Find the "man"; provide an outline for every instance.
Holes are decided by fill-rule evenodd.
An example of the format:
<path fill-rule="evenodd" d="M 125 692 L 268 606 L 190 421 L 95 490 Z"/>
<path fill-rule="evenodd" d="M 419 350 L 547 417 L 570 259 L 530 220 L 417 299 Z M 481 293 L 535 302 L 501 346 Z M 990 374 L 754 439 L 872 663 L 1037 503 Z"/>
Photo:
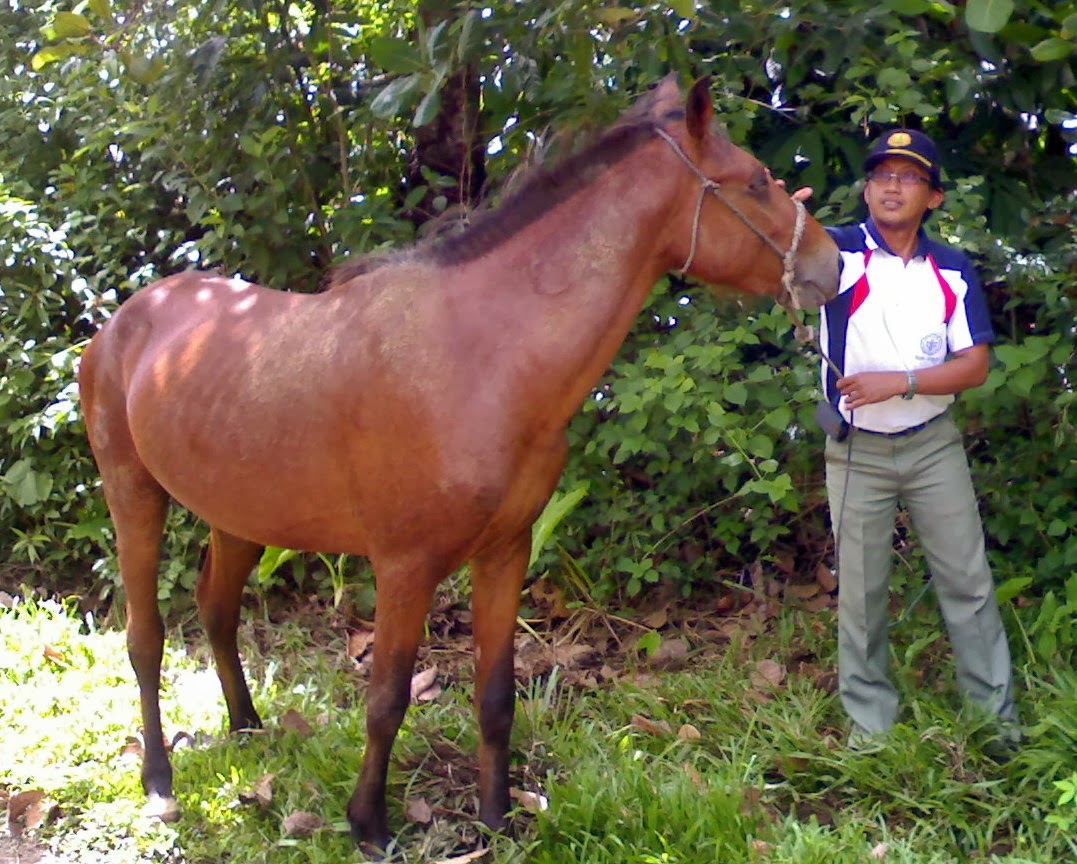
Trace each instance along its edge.
<path fill-rule="evenodd" d="M 1016 733 L 1011 662 L 984 547 L 983 532 L 960 434 L 947 410 L 957 393 L 984 382 L 989 368 L 988 344 L 993 338 L 988 312 L 973 265 L 963 253 L 926 236 L 922 220 L 944 200 L 935 142 L 917 130 L 897 129 L 882 136 L 869 151 L 863 195 L 870 216 L 863 224 L 830 230 L 841 251 L 842 270 L 838 295 L 822 311 L 821 345 L 843 374 L 822 366 L 825 397 L 850 428 L 845 441 L 827 437 L 825 453 L 827 488 L 838 556 L 839 600 L 838 662 L 840 699 L 852 722 L 850 746 L 857 747 L 888 730 L 896 721 L 899 697 L 888 676 L 887 610 L 896 504 L 903 500 L 925 554 L 951 641 L 959 687 L 972 702 L 999 719 L 1004 741 Z"/>

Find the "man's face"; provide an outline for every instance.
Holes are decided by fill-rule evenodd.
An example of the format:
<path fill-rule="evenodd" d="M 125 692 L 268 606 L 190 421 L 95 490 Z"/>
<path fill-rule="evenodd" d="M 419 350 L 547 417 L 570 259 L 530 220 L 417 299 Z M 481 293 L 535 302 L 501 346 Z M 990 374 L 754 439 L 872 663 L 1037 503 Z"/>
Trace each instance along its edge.
<path fill-rule="evenodd" d="M 891 157 L 877 164 L 870 173 L 865 185 L 863 195 L 870 214 L 875 223 L 883 228 L 900 229 L 911 227 L 918 228 L 926 212 L 940 205 L 943 198 L 942 191 L 933 188 L 927 170 L 911 160 L 898 157 Z"/>

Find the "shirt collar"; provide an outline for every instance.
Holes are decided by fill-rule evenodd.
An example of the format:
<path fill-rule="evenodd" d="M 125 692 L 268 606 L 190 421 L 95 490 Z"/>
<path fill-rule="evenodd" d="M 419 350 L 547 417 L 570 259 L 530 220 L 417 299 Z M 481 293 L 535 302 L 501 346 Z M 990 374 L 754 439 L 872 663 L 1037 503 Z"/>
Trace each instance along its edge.
<path fill-rule="evenodd" d="M 863 224 L 864 229 L 877 247 L 892 255 L 896 254 L 886 243 L 879 231 L 872 218 L 870 216 Z M 913 257 L 921 257 L 926 258 L 930 252 L 929 239 L 923 227 L 919 227 L 917 237 L 917 247 Z"/>

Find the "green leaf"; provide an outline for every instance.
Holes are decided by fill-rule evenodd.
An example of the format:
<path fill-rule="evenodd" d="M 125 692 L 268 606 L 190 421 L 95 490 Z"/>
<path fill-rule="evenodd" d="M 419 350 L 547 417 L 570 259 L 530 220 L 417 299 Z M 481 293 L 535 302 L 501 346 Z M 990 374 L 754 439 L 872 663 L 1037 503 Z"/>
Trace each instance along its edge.
<path fill-rule="evenodd" d="M 72 39 L 84 37 L 91 32 L 90 21 L 83 15 L 70 12 L 58 12 L 53 23 L 53 30 L 57 38 L 64 39 Z"/>
<path fill-rule="evenodd" d="M 89 0 L 88 7 L 94 14 L 101 18 L 107 19 L 111 18 L 111 9 L 110 0 Z"/>
<path fill-rule="evenodd" d="M 669 0 L 669 6 L 674 12 L 682 18 L 689 19 L 693 18 L 696 11 L 695 0 Z"/>
<path fill-rule="evenodd" d="M 661 636 L 656 630 L 650 630 L 640 636 L 635 646 L 639 652 L 643 653 L 648 657 L 652 657 L 661 646 Z"/>
<path fill-rule="evenodd" d="M 1033 583 L 1033 577 L 1015 577 L 1008 580 L 998 586 L 995 593 L 997 602 L 1001 604 L 1009 601 L 1023 592 Z"/>
<path fill-rule="evenodd" d="M 34 54 L 31 59 L 31 68 L 35 71 L 39 71 L 50 63 L 70 57 L 87 53 L 87 46 L 79 42 L 46 46 Z"/>
<path fill-rule="evenodd" d="M 480 24 L 481 19 L 478 11 L 470 10 L 462 19 L 456 51 L 457 58 L 460 63 L 465 64 L 477 58 L 483 46 L 483 36 Z"/>
<path fill-rule="evenodd" d="M 1032 47 L 1030 52 L 1033 58 L 1040 62 L 1048 62 L 1065 59 L 1072 53 L 1074 45 L 1072 41 L 1051 36 Z"/>
<path fill-rule="evenodd" d="M 733 404 L 739 405 L 743 405 L 747 402 L 748 396 L 747 388 L 742 382 L 736 381 L 725 386 L 724 395 L 725 400 Z"/>
<path fill-rule="evenodd" d="M 529 563 L 529 567 L 533 565 L 558 525 L 568 514 L 572 512 L 588 493 L 588 483 L 581 483 L 568 492 L 555 491 L 546 505 L 539 517 L 532 526 L 532 542 Z"/>
<path fill-rule="evenodd" d="M 1009 20 L 1014 8 L 1014 0 L 968 0 L 966 11 L 966 22 L 971 30 L 989 33 L 995 33 L 1002 29 Z"/>
<path fill-rule="evenodd" d="M 418 128 L 426 125 L 436 118 L 441 107 L 440 93 L 438 89 L 434 89 L 424 95 L 417 108 L 412 122 L 414 127 Z"/>
<path fill-rule="evenodd" d="M 370 107 L 372 113 L 377 117 L 383 119 L 389 119 L 395 117 L 401 113 L 403 108 L 412 100 L 421 83 L 421 78 L 417 73 L 395 79 L 386 86 L 372 101 Z"/>
<path fill-rule="evenodd" d="M 9 496 L 19 507 L 31 507 L 47 499 L 52 490 L 53 482 L 51 476 L 40 473 L 34 471 L 29 459 L 21 459 L 13 464 L 2 480 Z"/>
<path fill-rule="evenodd" d="M 391 73 L 408 74 L 426 69 L 420 53 L 410 41 L 391 37 L 378 37 L 372 38 L 369 45 L 369 53 L 372 60 L 380 67 Z"/>

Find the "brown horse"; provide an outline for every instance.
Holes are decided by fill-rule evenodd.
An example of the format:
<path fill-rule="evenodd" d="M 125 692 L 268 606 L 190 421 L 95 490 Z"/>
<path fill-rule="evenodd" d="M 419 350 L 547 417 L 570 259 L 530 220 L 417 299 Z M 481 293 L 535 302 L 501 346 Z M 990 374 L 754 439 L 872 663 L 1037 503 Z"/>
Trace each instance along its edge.
<path fill-rule="evenodd" d="M 177 817 L 170 764 L 163 745 L 158 694 L 164 630 L 156 599 L 160 538 L 170 498 L 191 510 L 209 525 L 209 548 L 195 594 L 215 658 L 233 731 L 260 726 L 238 658 L 236 637 L 243 587 L 263 545 L 362 555 L 371 561 L 378 590 L 373 667 L 367 690 L 367 751 L 346 815 L 366 850 L 384 849 L 389 839 L 385 794 L 390 750 L 409 701 L 409 684 L 424 623 L 437 583 L 464 562 L 470 563 L 476 664 L 475 699 L 481 736 L 479 751 L 480 818 L 493 829 L 503 829 L 509 808 L 509 741 L 514 709 L 513 634 L 534 521 L 555 487 L 566 455 L 566 426 L 618 349 L 651 287 L 670 267 L 750 293 L 778 297 L 797 283 L 798 305 L 814 308 L 837 290 L 837 251 L 824 230 L 772 180 L 762 165 L 716 130 L 706 79 L 695 84 L 684 103 L 675 82 L 667 78 L 589 147 L 550 172 L 540 174 L 464 233 L 381 260 L 345 264 L 331 273 L 327 292 L 311 295 L 275 291 L 216 274 L 189 272 L 163 279 L 132 296 L 94 338 L 82 358 L 80 385 L 85 420 L 114 524 L 127 605 L 129 654 L 139 684 L 145 745 L 142 779 L 149 811 L 166 820 Z"/>

